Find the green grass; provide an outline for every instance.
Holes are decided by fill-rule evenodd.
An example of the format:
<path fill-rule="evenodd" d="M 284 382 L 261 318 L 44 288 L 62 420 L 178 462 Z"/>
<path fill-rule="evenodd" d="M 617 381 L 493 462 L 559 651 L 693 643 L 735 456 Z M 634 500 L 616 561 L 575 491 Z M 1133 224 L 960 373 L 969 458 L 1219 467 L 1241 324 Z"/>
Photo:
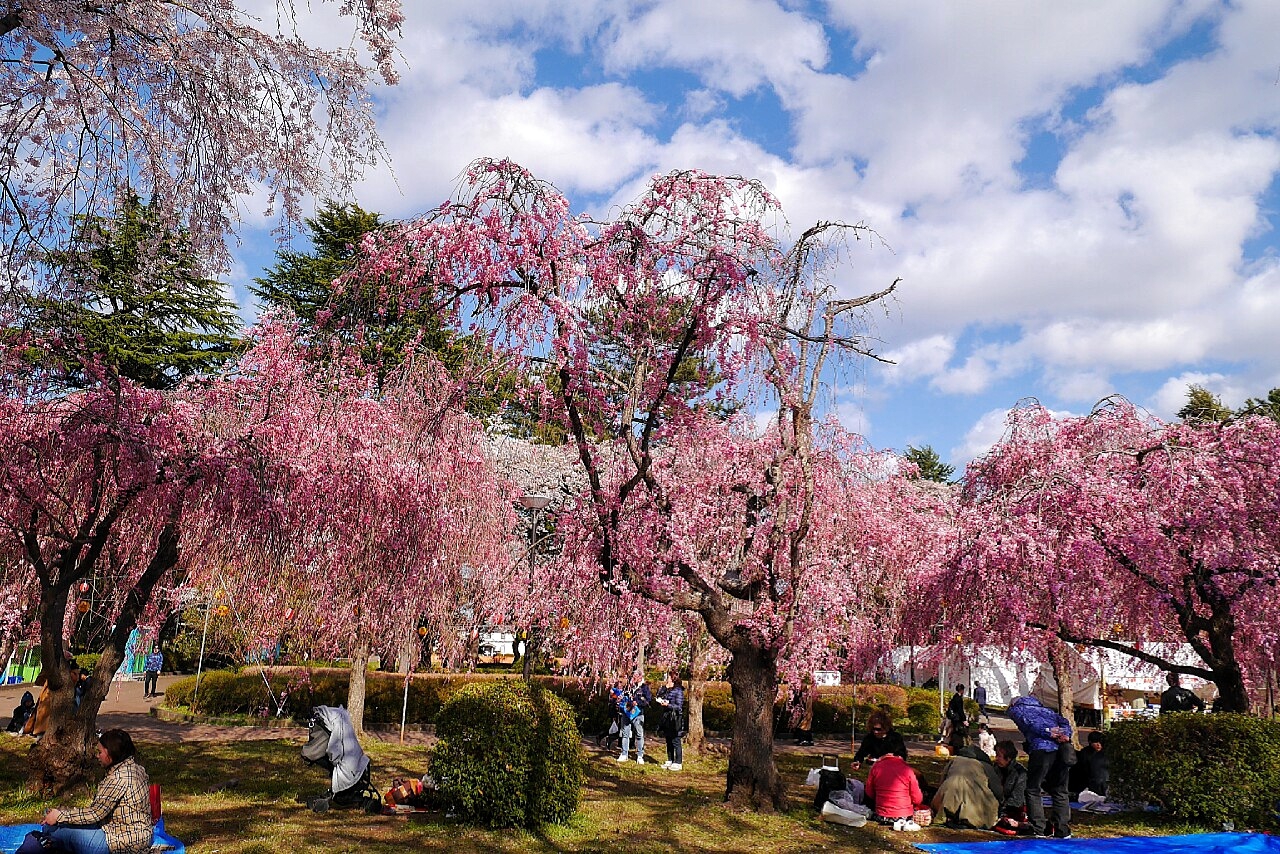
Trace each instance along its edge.
<path fill-rule="evenodd" d="M 591 750 L 582 808 L 568 825 L 549 827 L 536 834 L 518 830 L 492 831 L 466 827 L 438 813 L 408 818 L 369 816 L 356 812 L 311 813 L 301 800 L 321 793 L 327 782 L 323 774 L 299 759 L 300 740 L 140 745 L 140 758 L 153 780 L 163 786 L 167 828 L 195 854 L 267 854 L 271 852 L 399 852 L 407 850 L 474 852 L 588 852 L 635 851 L 796 852 L 831 850 L 910 852 L 914 841 L 991 840 L 994 834 L 931 828 L 909 836 L 870 824 L 857 830 L 820 823 L 810 805 L 814 791 L 801 784 L 815 757 L 780 753 L 778 763 L 793 799 L 789 810 L 770 816 L 732 811 L 723 805 L 724 758 L 715 756 L 688 761 L 682 774 L 671 774 L 654 765 L 615 764 L 611 754 Z M 23 784 L 28 739 L 0 739 L 0 824 L 33 823 L 51 802 L 30 796 Z M 424 748 L 372 743 L 366 747 L 373 763 L 375 784 L 385 791 L 396 776 L 421 776 L 426 764 Z M 1075 825 L 1079 836 L 1149 835 L 1195 831 L 1144 817 L 1089 817 Z M 937 782 L 942 763 L 932 758 L 912 759 L 925 781 Z M 69 799 L 77 804 L 87 801 L 87 791 Z M 234 778 L 239 784 L 213 791 Z"/>

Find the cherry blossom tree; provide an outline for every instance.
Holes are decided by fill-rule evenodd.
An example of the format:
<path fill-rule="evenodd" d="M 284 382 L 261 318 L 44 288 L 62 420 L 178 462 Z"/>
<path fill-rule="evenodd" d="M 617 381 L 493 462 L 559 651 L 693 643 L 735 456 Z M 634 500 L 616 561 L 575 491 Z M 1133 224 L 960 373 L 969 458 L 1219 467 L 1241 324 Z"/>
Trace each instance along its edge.
<path fill-rule="evenodd" d="M 1007 435 L 988 455 L 972 464 L 965 478 L 964 540 L 940 581 L 953 625 L 975 641 L 987 637 L 1009 646 L 1024 643 L 1048 652 L 1063 641 L 1119 651 L 1167 670 L 1216 682 L 1224 711 L 1248 711 L 1250 689 L 1274 663 L 1280 639 L 1275 624 L 1280 563 L 1280 430 L 1272 420 L 1255 416 L 1224 423 L 1168 424 L 1146 417 L 1125 400 L 1108 400 L 1087 417 L 1058 419 L 1036 404 L 1012 411 Z M 1203 662 L 1199 666 L 1171 661 L 1145 642 L 1187 642 Z"/>
<path fill-rule="evenodd" d="M 46 396 L 39 388 L 20 383 L 21 369 L 6 371 L 8 392 L 0 402 L 0 558 L 26 577 L 18 581 L 39 590 L 35 605 L 43 670 L 50 693 L 50 729 L 30 754 L 33 782 L 40 788 L 62 788 L 80 777 L 92 756 L 93 724 L 114 673 L 123 658 L 126 642 L 160 582 L 179 562 L 184 526 L 192 516 L 215 509 L 214 484 L 224 483 L 235 451 L 200 426 L 198 400 L 180 400 L 105 376 L 85 390 L 64 398 Z M 66 647 L 67 633 L 76 614 L 77 590 L 92 581 L 98 593 L 97 605 L 112 628 L 78 709 L 73 702 L 78 675 Z"/>
<path fill-rule="evenodd" d="M 864 227 L 822 222 L 785 247 L 769 231 L 779 212 L 776 201 L 756 182 L 683 171 L 656 178 L 643 196 L 609 223 L 571 216 L 564 196 L 511 162 L 478 161 L 471 169 L 459 198 L 391 232 L 365 240 L 365 262 L 344 284 L 353 288 L 369 277 L 384 283 L 395 297 L 420 295 L 423 281 L 455 297 L 447 310 L 475 326 L 489 324 L 494 341 L 544 368 L 543 400 L 554 401 L 587 481 L 558 567 L 559 579 L 591 579 L 615 596 L 635 595 L 698 617 L 731 658 L 728 671 L 736 706 L 726 797 L 734 804 L 770 810 L 783 804 L 783 788 L 772 758 L 772 713 L 780 659 L 799 646 L 818 646 L 846 629 L 860 597 L 855 574 L 835 542 L 863 543 L 858 516 L 832 510 L 847 505 L 841 478 L 856 468 L 845 442 L 819 437 L 813 414 L 839 354 L 872 354 L 851 321 L 893 288 L 850 300 L 837 300 L 827 274 L 844 239 L 867 235 Z M 765 436 L 712 416 L 714 402 L 752 394 L 773 404 L 775 414 Z M 828 619 L 809 615 L 820 600 Z M 627 358 L 606 360 L 604 345 Z"/>
<path fill-rule="evenodd" d="M 436 634 L 459 606 L 458 592 L 463 586 L 487 583 L 506 566 L 513 526 L 510 488 L 496 476 L 479 423 L 462 412 L 459 384 L 427 353 L 388 378 L 380 378 L 363 364 L 357 349 L 349 348 L 324 361 L 308 359 L 293 326 L 270 321 L 254 331 L 255 347 L 237 368 L 237 382 L 270 385 L 278 390 L 264 402 L 275 410 L 297 413 L 267 433 L 256 427 L 255 446 L 271 467 L 271 487 L 283 509 L 274 537 L 259 544 L 229 541 L 227 549 L 193 569 L 191 580 L 203 589 L 240 591 L 236 609 L 260 646 L 274 646 L 286 629 L 293 640 L 352 659 L 348 708 L 357 731 L 362 729 L 366 668 L 371 655 L 395 656 L 421 625 Z M 241 411 L 242 433 L 265 414 Z"/>
<path fill-rule="evenodd" d="M 225 0 L 135 0 L 125 3 L 74 3 L 63 0 L 8 0 L 0 9 L 0 38 L 6 60 L 0 64 L 0 227 L 8 286 L 21 282 L 32 258 L 64 245 L 78 218 L 107 216 L 124 187 L 157 204 L 167 226 L 187 226 L 197 254 L 224 268 L 229 260 L 223 240 L 230 228 L 234 200 L 266 189 L 269 212 L 278 207 L 286 223 L 299 223 L 305 198 L 337 193 L 381 153 L 368 93 L 373 71 L 354 47 L 330 50 L 309 46 L 298 37 L 295 23 L 308 6 L 289 0 L 267 5 L 266 21 L 255 17 L 244 4 Z M 381 81 L 395 83 L 394 40 L 403 18 L 398 0 L 340 0 L 338 13 L 350 17 Z"/>

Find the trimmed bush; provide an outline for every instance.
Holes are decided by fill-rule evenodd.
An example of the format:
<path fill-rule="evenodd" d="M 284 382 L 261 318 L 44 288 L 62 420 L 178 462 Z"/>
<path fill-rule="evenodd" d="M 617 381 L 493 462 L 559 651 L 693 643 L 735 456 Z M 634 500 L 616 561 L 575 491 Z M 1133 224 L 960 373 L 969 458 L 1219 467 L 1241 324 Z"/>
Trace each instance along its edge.
<path fill-rule="evenodd" d="M 1244 827 L 1276 826 L 1276 801 L 1280 794 L 1280 722 L 1232 714 L 1171 714 L 1149 720 L 1120 722 L 1112 729 L 1105 748 L 1111 755 L 1110 796 L 1125 802 L 1157 802 L 1173 817 L 1218 829 L 1227 820 Z"/>
<path fill-rule="evenodd" d="M 570 818 L 578 806 L 586 774 L 580 736 L 569 704 L 536 683 L 507 681 L 466 685 L 441 708 L 436 726 L 437 744 L 431 749 L 429 771 L 439 785 L 440 797 L 449 808 L 468 821 L 493 827 L 523 826 L 533 828 L 548 823 L 561 823 Z"/>

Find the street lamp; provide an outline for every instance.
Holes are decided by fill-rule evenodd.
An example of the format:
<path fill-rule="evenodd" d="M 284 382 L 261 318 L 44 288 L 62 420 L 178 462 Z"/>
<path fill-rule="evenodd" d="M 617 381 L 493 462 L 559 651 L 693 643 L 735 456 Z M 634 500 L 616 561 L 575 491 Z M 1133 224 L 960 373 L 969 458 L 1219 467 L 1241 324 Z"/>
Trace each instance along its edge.
<path fill-rule="evenodd" d="M 532 597 L 536 558 L 537 531 L 541 522 L 541 515 L 551 501 L 551 497 L 544 494 L 530 493 L 521 496 L 518 501 L 522 507 L 532 513 L 529 529 L 529 548 L 528 552 L 529 574 L 527 595 Z M 526 632 L 522 677 L 526 682 L 530 681 L 532 673 L 532 659 L 538 645 L 532 621 Z"/>

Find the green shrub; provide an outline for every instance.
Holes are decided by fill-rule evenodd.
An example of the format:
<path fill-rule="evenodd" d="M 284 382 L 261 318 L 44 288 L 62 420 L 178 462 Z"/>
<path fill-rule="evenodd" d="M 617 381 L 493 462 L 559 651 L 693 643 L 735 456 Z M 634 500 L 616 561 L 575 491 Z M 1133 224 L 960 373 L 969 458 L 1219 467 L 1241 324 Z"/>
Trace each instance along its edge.
<path fill-rule="evenodd" d="M 580 737 L 570 705 L 537 683 L 504 681 L 466 685 L 441 708 L 436 727 L 437 742 L 430 755 L 429 767 L 445 803 L 465 820 L 494 827 L 522 826 L 531 827 L 567 821 L 577 809 L 586 775 Z"/>
<path fill-rule="evenodd" d="M 1110 796 L 1126 802 L 1152 802 L 1160 804 L 1173 817 L 1215 828 L 1228 821 L 1251 827 L 1276 824 L 1276 800 L 1280 793 L 1280 722 L 1241 715 L 1172 714 L 1149 720 L 1121 722 L 1112 729 L 1106 748 L 1111 755 Z"/>
<path fill-rule="evenodd" d="M 936 702 L 912 702 L 908 707 L 908 721 L 901 729 L 908 732 L 928 734 L 935 734 L 940 731 L 942 718 Z"/>
<path fill-rule="evenodd" d="M 101 653 L 83 653 L 75 656 L 75 662 L 77 667 L 91 673 L 95 670 L 97 664 L 101 657 Z"/>

